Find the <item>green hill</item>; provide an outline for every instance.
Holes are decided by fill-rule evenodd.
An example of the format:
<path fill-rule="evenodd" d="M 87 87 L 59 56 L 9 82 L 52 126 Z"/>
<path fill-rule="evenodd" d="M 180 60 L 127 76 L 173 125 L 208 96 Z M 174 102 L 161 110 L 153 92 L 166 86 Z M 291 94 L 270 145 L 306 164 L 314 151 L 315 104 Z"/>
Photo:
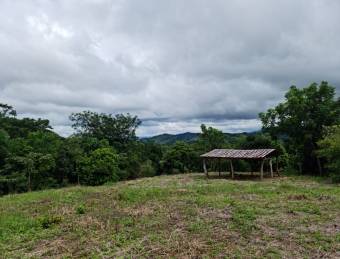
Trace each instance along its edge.
<path fill-rule="evenodd" d="M 141 179 L 97 187 L 76 187 L 6 196 L 0 199 L 0 258 L 139 258 L 162 257 L 182 258 L 219 257 L 248 258 L 309 258 L 314 257 L 335 258 L 339 256 L 340 246 L 340 187 L 319 182 L 314 178 L 299 177 L 266 179 L 261 182 L 257 180 L 244 180 L 240 181 L 214 177 L 208 180 L 201 174 L 185 174 Z"/>
<path fill-rule="evenodd" d="M 197 140 L 200 134 L 201 133 L 197 133 L 185 132 L 187 133 L 173 134 L 163 134 L 150 137 L 146 137 L 141 139 L 144 141 L 152 141 L 161 144 L 173 144 L 177 141 L 192 142 Z M 233 143 L 235 140 L 241 136 L 244 136 L 256 134 L 256 132 L 252 132 L 248 133 L 246 132 L 242 132 L 244 133 L 224 133 L 226 139 L 229 143 Z"/>
<path fill-rule="evenodd" d="M 150 137 L 146 137 L 141 139 L 144 141 L 151 141 L 155 142 L 159 144 L 173 144 L 177 141 L 181 141 L 190 142 L 196 141 L 198 139 L 199 133 L 195 133 L 185 132 L 187 133 L 175 134 L 167 134 L 167 133 Z"/>

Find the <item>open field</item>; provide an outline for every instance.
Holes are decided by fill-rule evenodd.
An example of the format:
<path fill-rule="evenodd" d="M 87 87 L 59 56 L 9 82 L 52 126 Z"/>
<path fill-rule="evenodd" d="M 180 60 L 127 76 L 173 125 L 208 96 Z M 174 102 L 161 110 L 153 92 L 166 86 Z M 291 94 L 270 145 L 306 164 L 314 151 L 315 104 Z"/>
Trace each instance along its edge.
<path fill-rule="evenodd" d="M 7 258 L 58 258 L 81 257 L 101 258 L 122 257 L 176 257 L 187 258 L 191 257 L 276 258 L 340 258 L 340 186 L 324 184 L 315 178 L 299 177 L 284 177 L 265 180 L 261 182 L 257 180 L 230 180 L 214 177 L 208 180 L 201 174 L 185 174 L 141 179 L 98 187 L 75 187 L 0 197 L 0 257 Z"/>

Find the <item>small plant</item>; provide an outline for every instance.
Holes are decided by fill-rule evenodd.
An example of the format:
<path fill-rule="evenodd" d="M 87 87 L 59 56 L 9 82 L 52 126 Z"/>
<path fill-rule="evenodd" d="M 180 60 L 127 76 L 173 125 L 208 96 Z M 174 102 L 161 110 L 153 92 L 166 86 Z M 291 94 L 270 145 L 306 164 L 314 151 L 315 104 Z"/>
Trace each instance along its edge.
<path fill-rule="evenodd" d="M 76 209 L 76 212 L 78 215 L 85 214 L 85 206 L 83 204 L 79 205 Z"/>
<path fill-rule="evenodd" d="M 40 224 L 42 228 L 46 229 L 50 228 L 53 225 L 59 224 L 62 221 L 62 217 L 60 216 L 45 216 L 40 219 Z"/>

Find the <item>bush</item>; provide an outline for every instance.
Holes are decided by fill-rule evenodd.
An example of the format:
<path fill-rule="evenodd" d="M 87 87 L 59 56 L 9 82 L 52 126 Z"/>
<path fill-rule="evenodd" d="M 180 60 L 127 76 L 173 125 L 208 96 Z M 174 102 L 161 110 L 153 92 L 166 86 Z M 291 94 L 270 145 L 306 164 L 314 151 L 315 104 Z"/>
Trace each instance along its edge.
<path fill-rule="evenodd" d="M 141 165 L 140 170 L 140 177 L 151 177 L 156 175 L 156 170 L 154 166 L 153 165 L 151 160 L 147 160 Z"/>
<path fill-rule="evenodd" d="M 320 142 L 319 140 L 318 144 L 320 148 L 318 152 L 320 156 L 325 158 L 327 162 L 326 166 L 329 170 L 331 174 L 330 174 L 333 182 L 340 182 L 340 158 L 339 160 L 340 154 L 340 125 L 336 125 L 338 126 L 329 127 L 325 129 L 324 137 Z"/>
<path fill-rule="evenodd" d="M 117 153 L 113 149 L 109 148 L 99 148 L 94 151 L 88 156 L 82 159 L 79 170 L 80 172 L 80 181 L 82 184 L 93 185 L 99 185 L 108 182 L 114 182 L 119 180 L 119 176 L 118 161 L 119 157 Z"/>
<path fill-rule="evenodd" d="M 85 206 L 82 204 L 80 205 L 76 208 L 76 214 L 81 215 L 81 214 L 85 214 Z"/>
<path fill-rule="evenodd" d="M 187 143 L 178 141 L 168 149 L 165 153 L 161 162 L 161 165 L 165 173 L 172 173 L 177 172 L 184 173 L 194 169 L 200 162 L 198 154 L 194 150 L 193 146 Z"/>
<path fill-rule="evenodd" d="M 340 183 L 340 173 L 332 173 L 330 176 L 332 182 L 335 183 Z"/>
<path fill-rule="evenodd" d="M 39 220 L 40 222 L 41 227 L 45 229 L 47 229 L 54 225 L 61 223 L 62 219 L 62 217 L 60 216 L 45 216 L 43 217 Z"/>

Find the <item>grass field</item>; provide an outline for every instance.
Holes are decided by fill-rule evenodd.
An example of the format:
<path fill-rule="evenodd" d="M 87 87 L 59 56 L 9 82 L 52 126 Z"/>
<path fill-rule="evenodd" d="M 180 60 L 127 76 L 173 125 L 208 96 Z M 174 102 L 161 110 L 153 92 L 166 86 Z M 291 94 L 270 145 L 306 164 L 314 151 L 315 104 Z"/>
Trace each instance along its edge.
<path fill-rule="evenodd" d="M 263 180 L 230 180 L 214 177 L 208 180 L 201 174 L 187 174 L 183 175 L 164 176 L 134 180 L 101 187 L 75 187 L 0 197 L 0 258 L 62 258 L 79 257 L 102 258 L 171 257 L 176 258 L 207 257 L 258 258 L 340 258 L 340 187 L 323 183 L 316 178 L 298 177 L 285 177 Z"/>

